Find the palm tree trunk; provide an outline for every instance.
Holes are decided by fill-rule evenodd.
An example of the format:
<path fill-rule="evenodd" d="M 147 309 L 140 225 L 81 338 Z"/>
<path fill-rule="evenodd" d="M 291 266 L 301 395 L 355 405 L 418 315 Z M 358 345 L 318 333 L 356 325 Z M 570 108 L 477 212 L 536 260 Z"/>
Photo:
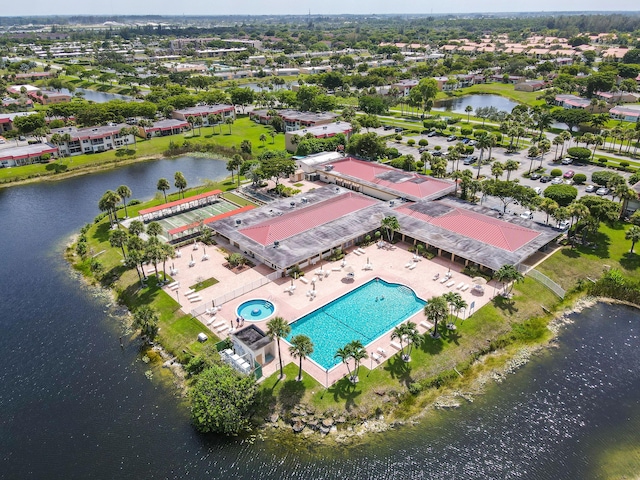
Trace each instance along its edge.
<path fill-rule="evenodd" d="M 280 369 L 280 376 L 282 379 L 283 375 L 283 366 L 281 354 L 280 343 L 280 337 L 276 337 L 277 339 L 277 344 L 279 361 Z"/>

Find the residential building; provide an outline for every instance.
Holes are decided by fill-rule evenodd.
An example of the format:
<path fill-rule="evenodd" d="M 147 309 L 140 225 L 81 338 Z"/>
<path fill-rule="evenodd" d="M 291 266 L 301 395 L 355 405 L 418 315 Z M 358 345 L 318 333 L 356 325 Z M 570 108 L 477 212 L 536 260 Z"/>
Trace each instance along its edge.
<path fill-rule="evenodd" d="M 141 126 L 138 127 L 140 136 L 146 138 L 150 138 L 156 136 L 168 136 L 182 133 L 184 131 L 189 129 L 189 123 L 185 120 L 170 119 L 160 120 L 161 121 L 154 122 L 152 126 L 145 127 Z"/>
<path fill-rule="evenodd" d="M 71 137 L 66 141 L 62 141 L 59 146 L 59 151 L 61 156 L 72 156 L 90 153 L 95 153 L 114 149 L 128 145 L 133 145 L 135 140 L 133 134 L 121 135 L 120 132 L 122 128 L 130 128 L 125 124 L 115 124 L 104 126 L 94 127 L 78 129 L 77 127 L 67 127 L 51 130 L 51 136 L 56 133 L 64 138 L 67 134 Z"/>
<path fill-rule="evenodd" d="M 626 121 L 631 122 L 638 122 L 640 119 L 640 106 L 615 106 L 609 110 L 610 116 L 614 119 Z"/>
<path fill-rule="evenodd" d="M 311 135 L 316 138 L 329 138 L 339 134 L 345 134 L 347 142 L 352 133 L 352 127 L 350 123 L 337 121 L 329 124 L 319 125 L 299 130 L 291 131 L 287 131 L 285 134 L 285 143 L 286 149 L 290 152 L 295 152 L 298 143 L 293 140 L 297 135 L 298 139 Z"/>
<path fill-rule="evenodd" d="M 325 124 L 331 123 L 337 118 L 337 114 L 330 112 L 315 113 L 313 112 L 305 112 L 287 109 L 277 110 L 277 114 L 284 120 L 285 126 L 285 131 L 294 131 Z M 249 115 L 251 119 L 258 123 L 267 124 L 271 121 L 270 110 L 263 109 L 251 111 Z"/>
<path fill-rule="evenodd" d="M 222 115 L 223 120 L 229 117 L 235 119 L 235 109 L 233 105 L 219 104 L 213 105 L 201 105 L 178 110 L 175 110 L 172 114 L 172 118 L 185 121 L 190 117 L 197 117 L 202 118 L 202 126 L 209 126 L 208 117 L 210 115 Z"/>
<path fill-rule="evenodd" d="M 520 82 L 515 85 L 514 89 L 518 91 L 533 92 L 543 89 L 546 85 L 546 82 L 542 80 L 526 80 Z"/>
<path fill-rule="evenodd" d="M 31 115 L 37 112 L 17 112 L 15 113 L 0 113 L 0 132 L 4 132 L 12 130 L 14 127 L 13 123 L 15 118 L 21 116 L 26 116 Z"/>
<path fill-rule="evenodd" d="M 391 85 L 391 88 L 396 88 L 399 92 L 399 96 L 404 96 L 404 97 L 408 96 L 412 88 L 416 87 L 419 82 L 418 80 L 410 79 L 401 80 L 396 83 Z"/>
<path fill-rule="evenodd" d="M 22 166 L 43 161 L 43 156 L 55 157 L 59 150 L 53 145 L 46 143 L 37 143 L 29 145 L 12 147 L 0 149 L 0 167 L 7 167 Z"/>

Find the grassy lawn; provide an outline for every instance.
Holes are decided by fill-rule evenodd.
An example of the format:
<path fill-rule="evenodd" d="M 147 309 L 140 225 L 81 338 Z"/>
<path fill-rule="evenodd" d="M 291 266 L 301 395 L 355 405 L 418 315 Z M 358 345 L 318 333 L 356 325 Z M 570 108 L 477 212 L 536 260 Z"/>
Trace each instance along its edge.
<path fill-rule="evenodd" d="M 531 106 L 544 105 L 544 101 L 535 99 L 540 95 L 540 92 L 530 92 L 516 91 L 513 84 L 493 83 L 489 83 L 487 84 L 479 84 L 457 90 L 456 92 L 456 96 L 475 94 L 493 94 L 500 95 L 520 103 Z"/>
<path fill-rule="evenodd" d="M 231 127 L 231 135 L 228 126 L 222 125 L 222 134 L 218 128 L 212 134 L 212 128 L 208 127 L 178 135 L 153 138 L 149 140 L 138 140 L 135 145 L 129 145 L 125 148 L 98 153 L 81 155 L 59 159 L 46 164 L 36 164 L 19 167 L 5 168 L 0 169 L 0 183 L 23 180 L 36 177 L 45 176 L 115 165 L 115 164 L 136 159 L 160 157 L 169 147 L 170 142 L 181 144 L 185 141 L 196 141 L 208 144 L 216 144 L 228 147 L 235 146 L 239 148 L 241 141 L 246 139 L 251 141 L 254 155 L 258 155 L 262 150 L 281 150 L 285 149 L 284 134 L 279 133 L 272 139 L 269 134 L 270 129 L 266 126 L 257 124 L 249 120 L 248 116 L 240 116 Z M 260 137 L 263 133 L 268 137 L 266 142 L 260 142 Z"/>
<path fill-rule="evenodd" d="M 87 233 L 87 242 L 91 252 L 100 253 L 95 256 L 104 268 L 103 284 L 113 287 L 118 295 L 119 300 L 126 305 L 131 312 L 142 305 L 149 305 L 159 314 L 159 328 L 158 339 L 167 351 L 179 357 L 185 358 L 185 354 L 195 354 L 201 350 L 202 344 L 196 340 L 199 332 L 206 332 L 212 342 L 216 342 L 220 340 L 195 318 L 188 314 L 184 315 L 179 309 L 179 305 L 175 299 L 166 293 L 158 286 L 155 274 L 149 275 L 145 287 L 141 288 L 140 282 L 135 270 L 127 270 L 122 263 L 122 253 L 120 249 L 112 248 L 109 243 L 109 223 L 106 218 L 100 222 L 93 225 Z M 76 268 L 85 273 L 89 272 L 89 258 L 76 264 Z M 135 206 L 135 210 L 149 207 L 150 203 Z M 160 279 L 164 279 L 162 272 L 162 264 L 158 264 Z M 204 282 L 218 282 L 214 278 Z M 195 189 L 190 193 L 194 194 L 199 190 Z M 167 275 L 168 281 L 172 279 Z M 130 208 L 130 214 L 134 209 Z"/>
<path fill-rule="evenodd" d="M 256 206 L 256 204 L 244 198 L 230 192 L 226 192 L 221 196 L 224 198 L 235 204 L 240 206 L 241 207 L 251 205 Z"/>
<path fill-rule="evenodd" d="M 590 278 L 595 280 L 601 276 L 605 265 L 619 269 L 629 278 L 640 281 L 640 255 L 636 253 L 632 254 L 628 253 L 632 243 L 624 238 L 629 225 L 618 223 L 612 227 L 602 224 L 595 240 L 596 248 L 578 246 L 574 248 L 566 247 L 558 251 L 542 264 L 536 268 L 566 289 L 572 288 L 578 280 Z"/>
<path fill-rule="evenodd" d="M 203 280 L 189 287 L 191 289 L 197 292 L 215 284 L 219 283 L 219 281 L 213 277 L 211 277 L 211 278 Z"/>

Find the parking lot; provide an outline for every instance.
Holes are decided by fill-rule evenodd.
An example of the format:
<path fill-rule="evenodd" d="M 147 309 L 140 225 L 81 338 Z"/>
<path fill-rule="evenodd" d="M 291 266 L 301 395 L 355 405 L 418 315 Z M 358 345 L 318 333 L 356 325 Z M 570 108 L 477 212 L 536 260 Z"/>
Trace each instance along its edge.
<path fill-rule="evenodd" d="M 515 153 L 507 153 L 503 147 L 492 148 L 491 156 L 493 161 L 504 163 L 509 160 L 517 160 L 520 164 L 520 168 L 511 173 L 511 179 L 518 179 L 520 184 L 534 188 L 538 187 L 541 195 L 551 182 L 542 182 L 538 179 L 530 179 L 522 176 L 528 173 L 531 165 L 533 170 L 541 166 L 540 158 L 535 159 L 533 163 L 527 156 L 527 148 Z M 562 171 L 562 181 L 573 184 L 570 178 L 564 178 L 568 171 L 573 171 L 573 175 L 580 173 L 587 175 L 587 180 L 584 185 L 574 185 L 578 191 L 578 197 L 588 194 L 594 195 L 595 191 L 586 191 L 591 183 L 591 173 L 604 169 L 598 165 L 573 163 L 568 165 L 553 161 L 555 154 L 555 147 L 544 156 L 542 164 L 544 172 L 541 176 L 548 175 L 552 169 L 557 168 Z M 401 155 L 412 154 L 418 161 L 420 157 L 418 141 L 424 137 L 428 142 L 428 151 L 433 152 L 435 146 L 439 145 L 442 152 L 446 152 L 449 146 L 455 145 L 458 141 L 447 141 L 447 136 L 439 136 L 415 135 L 410 137 L 404 136 L 400 143 L 394 140 L 388 141 L 386 146 L 396 148 Z M 483 205 L 497 209 L 502 207 L 502 203 L 493 197 L 483 198 Z M 525 209 L 513 204 L 507 208 L 507 214 L 520 215 L 524 213 Z M 381 136 L 396 135 L 395 131 L 380 128 L 373 130 Z M 539 212 L 533 212 L 533 219 L 540 222 L 546 222 L 546 214 Z M 491 176 L 489 164 L 483 164 L 481 168 L 481 175 L 488 177 Z M 476 175 L 477 171 L 477 165 L 463 166 L 464 161 L 460 160 L 460 169 L 471 169 Z M 405 143 L 410 138 L 415 140 L 415 146 L 409 146 Z M 629 173 L 617 172 L 626 178 L 630 177 Z M 449 172 L 454 167 L 450 162 L 448 166 Z M 480 151 L 476 150 L 473 155 L 479 156 Z M 485 150 L 485 159 L 489 152 Z M 501 177 L 506 180 L 506 173 Z"/>

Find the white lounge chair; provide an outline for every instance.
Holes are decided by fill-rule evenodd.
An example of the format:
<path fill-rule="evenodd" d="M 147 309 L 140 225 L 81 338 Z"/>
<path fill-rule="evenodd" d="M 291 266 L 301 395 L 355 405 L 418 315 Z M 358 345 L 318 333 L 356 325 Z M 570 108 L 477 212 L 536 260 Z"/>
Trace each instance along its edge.
<path fill-rule="evenodd" d="M 359 250 L 355 249 L 357 250 L 353 250 L 353 252 L 351 252 L 358 256 L 362 255 L 362 254 Z"/>
<path fill-rule="evenodd" d="M 434 327 L 433 326 L 433 325 L 428 322 L 424 321 L 423 320 L 420 324 L 420 326 L 421 326 L 428 330 Z"/>
<path fill-rule="evenodd" d="M 437 280 L 439 277 L 439 273 L 436 273 L 433 277 L 433 281 Z"/>
<path fill-rule="evenodd" d="M 191 260 L 190 259 L 188 266 L 191 267 L 195 266 L 195 261 Z"/>
<path fill-rule="evenodd" d="M 299 280 L 304 283 L 307 284 L 310 282 L 304 277 L 300 277 L 300 279 Z"/>
<path fill-rule="evenodd" d="M 409 268 L 409 270 L 412 270 L 416 268 L 417 264 L 415 263 L 413 263 Z"/>
<path fill-rule="evenodd" d="M 229 329 L 229 326 L 225 324 L 225 325 L 218 329 L 217 330 L 218 333 L 222 333 Z"/>
<path fill-rule="evenodd" d="M 378 347 L 377 349 L 378 353 L 379 353 L 383 356 L 386 356 L 386 352 L 382 347 Z"/>
<path fill-rule="evenodd" d="M 184 295 L 188 295 L 195 292 L 194 291 L 193 289 L 187 289 L 184 293 Z"/>
<path fill-rule="evenodd" d="M 457 289 L 459 290 L 460 289 L 464 286 L 464 282 L 462 282 L 458 284 L 456 288 Z"/>
<path fill-rule="evenodd" d="M 455 283 L 454 279 L 453 281 L 452 279 L 450 282 L 446 284 L 447 289 L 448 288 L 451 288 Z"/>
<path fill-rule="evenodd" d="M 218 328 L 227 323 L 226 322 L 224 319 L 213 324 L 213 328 Z"/>
<path fill-rule="evenodd" d="M 398 343 L 393 341 L 389 343 L 391 344 L 390 345 L 398 350 L 401 350 L 402 348 L 402 346 Z"/>
<path fill-rule="evenodd" d="M 181 258 L 182 255 L 180 250 L 176 250 L 175 252 L 175 256 L 178 258 Z"/>
<path fill-rule="evenodd" d="M 191 303 L 193 303 L 198 302 L 202 300 L 202 297 L 198 295 L 197 296 L 191 297 L 189 299 Z"/>
<path fill-rule="evenodd" d="M 443 284 L 447 282 L 448 278 L 446 275 L 445 278 L 444 276 L 441 280 L 440 278 L 440 283 Z"/>
<path fill-rule="evenodd" d="M 405 268 L 408 268 L 412 266 L 413 264 L 414 266 L 414 262 L 413 261 L 411 262 L 407 262 L 409 263 L 405 264 Z"/>
<path fill-rule="evenodd" d="M 468 283 L 467 285 L 466 283 L 461 289 L 461 291 L 466 291 L 469 287 Z"/>
<path fill-rule="evenodd" d="M 373 351 L 371 355 L 373 359 L 374 360 L 377 362 L 380 362 L 381 358 L 381 356 L 374 352 Z"/>
<path fill-rule="evenodd" d="M 334 267 L 330 269 L 334 272 L 342 271 L 341 270 L 341 268 L 339 267 Z"/>

